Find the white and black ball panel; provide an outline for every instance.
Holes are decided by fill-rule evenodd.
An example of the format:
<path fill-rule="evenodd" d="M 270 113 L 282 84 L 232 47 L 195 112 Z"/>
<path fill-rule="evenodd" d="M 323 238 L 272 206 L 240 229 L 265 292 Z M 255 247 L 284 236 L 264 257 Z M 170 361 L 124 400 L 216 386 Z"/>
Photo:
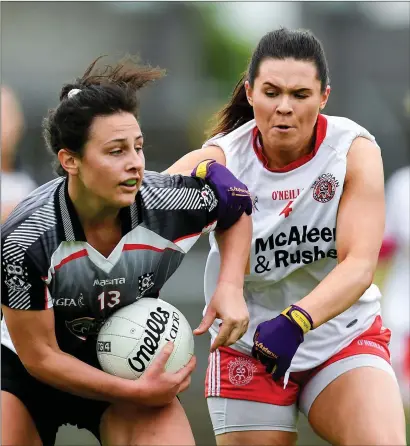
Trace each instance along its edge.
<path fill-rule="evenodd" d="M 102 368 L 108 373 L 128 379 L 137 379 L 145 370 L 169 340 L 174 341 L 174 349 L 166 365 L 166 371 L 176 372 L 189 362 L 194 350 L 194 342 L 191 327 L 182 313 L 172 305 L 160 299 L 148 298 L 142 298 L 136 302 L 120 309 L 108 318 L 100 331 L 97 342 L 97 355 Z"/>

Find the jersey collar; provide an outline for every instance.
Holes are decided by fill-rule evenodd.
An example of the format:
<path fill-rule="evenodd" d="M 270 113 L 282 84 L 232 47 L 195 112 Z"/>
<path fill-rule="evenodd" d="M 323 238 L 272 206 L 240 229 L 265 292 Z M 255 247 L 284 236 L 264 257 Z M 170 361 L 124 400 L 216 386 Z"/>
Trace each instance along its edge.
<path fill-rule="evenodd" d="M 253 148 L 256 155 L 266 169 L 272 172 L 283 173 L 291 171 L 301 166 L 311 160 L 315 156 L 319 149 L 326 135 L 327 127 L 327 120 L 325 116 L 319 114 L 315 127 L 315 141 L 313 150 L 309 153 L 281 168 L 274 169 L 268 168 L 268 160 L 263 151 L 263 148 L 260 142 L 260 135 L 259 130 L 256 126 L 253 130 L 253 136 L 252 138 Z"/>
<path fill-rule="evenodd" d="M 56 191 L 57 196 L 55 201 L 57 208 L 57 215 L 60 234 L 62 239 L 66 241 L 87 241 L 83 228 L 76 210 L 68 193 L 68 180 L 66 177 Z M 138 203 L 140 194 L 138 192 L 137 197 L 137 201 L 130 207 L 122 208 L 119 213 L 122 226 L 122 236 L 126 235 L 129 232 L 139 223 L 138 218 Z"/>

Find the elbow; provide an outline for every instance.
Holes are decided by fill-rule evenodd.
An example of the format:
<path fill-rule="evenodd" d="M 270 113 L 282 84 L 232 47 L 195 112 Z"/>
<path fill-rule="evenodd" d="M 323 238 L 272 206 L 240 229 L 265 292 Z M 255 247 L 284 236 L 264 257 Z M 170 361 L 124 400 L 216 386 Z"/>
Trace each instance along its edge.
<path fill-rule="evenodd" d="M 366 268 L 361 271 L 360 284 L 362 285 L 363 291 L 364 292 L 365 291 L 372 285 L 374 277 L 374 273 L 375 271 L 371 268 Z"/>
<path fill-rule="evenodd" d="M 51 355 L 54 353 L 52 349 L 48 349 L 41 352 L 36 351 L 29 355 L 22 355 L 20 358 L 27 372 L 32 376 L 40 381 L 44 381 L 47 377 L 49 373 L 49 366 L 52 361 Z"/>
<path fill-rule="evenodd" d="M 373 262 L 369 260 L 365 259 L 351 259 L 353 272 L 352 277 L 355 277 L 357 285 L 361 292 L 364 292 L 372 285 L 377 264 L 377 262 Z"/>

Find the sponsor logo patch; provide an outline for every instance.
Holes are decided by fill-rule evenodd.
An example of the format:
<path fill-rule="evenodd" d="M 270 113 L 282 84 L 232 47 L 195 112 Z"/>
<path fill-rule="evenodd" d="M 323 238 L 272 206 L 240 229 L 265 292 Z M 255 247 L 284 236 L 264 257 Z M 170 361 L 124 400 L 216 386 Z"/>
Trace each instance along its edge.
<path fill-rule="evenodd" d="M 68 330 L 75 336 L 80 339 L 85 341 L 88 336 L 97 336 L 101 327 L 105 321 L 102 319 L 97 320 L 97 319 L 89 317 L 83 317 L 81 318 L 75 319 L 71 321 L 65 321 L 65 324 Z"/>
<path fill-rule="evenodd" d="M 125 278 L 114 278 L 112 279 L 104 279 L 98 280 L 100 279 L 95 279 L 93 283 L 93 286 L 99 286 L 112 285 L 125 284 Z"/>

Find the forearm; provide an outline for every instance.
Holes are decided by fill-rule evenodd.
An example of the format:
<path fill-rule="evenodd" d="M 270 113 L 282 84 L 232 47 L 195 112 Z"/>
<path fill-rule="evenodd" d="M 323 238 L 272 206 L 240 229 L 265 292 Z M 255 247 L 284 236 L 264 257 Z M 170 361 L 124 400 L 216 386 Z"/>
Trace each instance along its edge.
<path fill-rule="evenodd" d="M 372 283 L 374 271 L 371 265 L 367 262 L 352 258 L 347 258 L 337 265 L 314 290 L 294 305 L 300 306 L 309 313 L 314 323 L 314 329 L 338 315 L 352 306 L 361 296 Z"/>
<path fill-rule="evenodd" d="M 111 375 L 89 365 L 66 353 L 59 351 L 51 350 L 33 365 L 26 365 L 27 371 L 37 379 L 51 386 L 67 392 L 87 398 L 112 402 L 128 401 L 136 399 L 133 397 L 138 390 L 138 386 L 136 382 L 124 379 Z"/>
<path fill-rule="evenodd" d="M 221 258 L 220 272 L 218 282 L 228 282 L 243 287 L 246 266 L 249 260 L 250 249 L 252 238 L 252 218 L 244 213 L 236 223 L 227 230 L 216 230 L 216 236 Z"/>

